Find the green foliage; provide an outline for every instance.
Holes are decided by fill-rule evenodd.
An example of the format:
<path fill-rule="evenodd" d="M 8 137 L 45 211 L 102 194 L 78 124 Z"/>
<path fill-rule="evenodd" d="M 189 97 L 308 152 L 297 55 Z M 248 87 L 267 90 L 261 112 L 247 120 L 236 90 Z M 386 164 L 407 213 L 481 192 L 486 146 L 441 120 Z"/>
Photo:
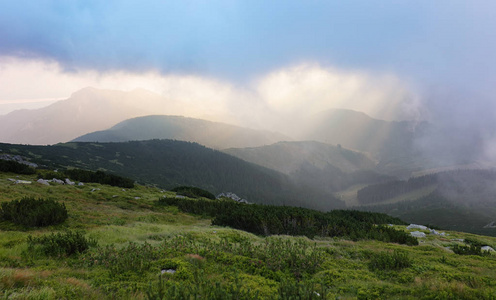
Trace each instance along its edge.
<path fill-rule="evenodd" d="M 0 219 L 7 221 L 10 221 L 16 224 L 32 227 L 40 227 L 59 224 L 65 221 L 68 216 L 65 204 L 61 204 L 51 199 L 42 199 L 36 200 L 35 198 L 25 197 L 20 200 L 16 200 L 9 202 L 5 202 L 1 204 L 0 215 Z"/>
<path fill-rule="evenodd" d="M 464 241 L 467 245 L 478 247 L 480 247 L 488 245 L 476 239 L 472 238 L 465 238 Z"/>
<path fill-rule="evenodd" d="M 202 272 L 198 272 L 200 275 L 195 276 L 195 284 L 179 284 L 175 282 L 164 280 L 162 276 L 158 276 L 158 280 L 155 286 L 150 283 L 146 293 L 148 299 L 155 299 L 159 300 L 166 299 L 182 299 L 186 300 L 193 299 L 211 299 L 242 300 L 261 299 L 256 292 L 254 295 L 251 291 L 242 288 L 241 282 L 238 277 L 232 284 L 211 280 Z"/>
<path fill-rule="evenodd" d="M 369 265 L 369 268 L 374 271 L 380 271 L 401 270 L 412 266 L 412 261 L 409 257 L 407 253 L 400 251 L 396 250 L 392 252 L 387 251 L 374 254 L 371 258 Z"/>
<path fill-rule="evenodd" d="M 26 175 L 35 174 L 35 169 L 27 165 L 19 163 L 15 161 L 9 161 L 0 159 L 0 172 L 9 172 L 19 174 L 24 174 Z"/>
<path fill-rule="evenodd" d="M 125 188 L 134 188 L 134 181 L 128 178 L 112 174 L 109 174 L 102 171 L 97 171 L 95 172 L 86 170 L 78 169 L 72 169 L 68 170 L 63 171 L 70 179 L 80 181 L 86 182 L 90 182 L 104 184 Z"/>
<path fill-rule="evenodd" d="M 89 266 L 96 265 L 100 265 L 109 270 L 112 276 L 116 276 L 128 272 L 143 274 L 142 273 L 149 270 L 152 264 L 152 261 L 157 260 L 160 256 L 157 249 L 153 247 L 148 243 L 141 244 L 133 243 L 129 243 L 127 246 L 119 249 L 112 245 L 97 249 L 93 252 L 88 254 L 84 259 L 85 264 Z"/>
<path fill-rule="evenodd" d="M 405 224 L 401 220 L 383 214 L 366 212 L 343 210 L 336 210 L 325 213 L 304 208 L 273 206 L 253 204 L 244 204 L 229 200 L 215 200 L 193 199 L 163 198 L 158 201 L 159 204 L 177 206 L 181 211 L 192 213 L 211 216 L 213 225 L 228 226 L 260 235 L 277 235 L 281 234 L 298 236 L 303 235 L 311 238 L 315 236 L 330 237 L 338 236 L 350 238 L 354 240 L 363 239 L 374 239 L 387 242 L 394 242 L 411 245 L 417 245 L 418 241 L 407 233 L 384 226 L 375 226 L 375 224 Z"/>
<path fill-rule="evenodd" d="M 98 246 L 96 240 L 86 238 L 83 232 L 79 231 L 67 231 L 63 233 L 53 233 L 39 237 L 28 236 L 28 251 L 32 252 L 37 250 L 38 248 L 45 256 L 56 257 L 70 256 L 82 253 L 92 247 Z"/>
<path fill-rule="evenodd" d="M 455 244 L 452 248 L 453 252 L 460 255 L 476 255 L 481 256 L 491 254 L 487 251 L 482 251 L 481 247 L 480 246 L 472 245 L 461 245 Z"/>
<path fill-rule="evenodd" d="M 217 198 L 213 194 L 205 190 L 196 187 L 184 186 L 180 186 L 172 189 L 170 190 L 174 192 L 175 192 L 179 195 L 188 196 L 186 197 L 195 198 L 203 197 L 205 198 L 214 200 Z"/>

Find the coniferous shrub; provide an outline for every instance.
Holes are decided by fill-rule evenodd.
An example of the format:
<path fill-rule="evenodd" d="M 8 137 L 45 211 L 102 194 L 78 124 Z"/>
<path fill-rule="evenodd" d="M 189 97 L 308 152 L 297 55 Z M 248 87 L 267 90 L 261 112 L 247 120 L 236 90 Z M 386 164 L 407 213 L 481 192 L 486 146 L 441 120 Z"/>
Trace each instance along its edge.
<path fill-rule="evenodd" d="M 181 211 L 196 214 L 207 215 L 213 218 L 212 225 L 226 226 L 260 235 L 303 235 L 311 238 L 315 236 L 332 237 L 347 237 L 353 240 L 366 239 L 373 239 L 386 242 L 395 242 L 410 245 L 418 245 L 418 240 L 404 231 L 380 225 L 381 224 L 405 224 L 401 220 L 384 214 L 346 210 L 336 210 L 325 213 L 305 208 L 238 203 L 232 200 L 182 199 L 169 197 L 159 199 L 158 204 L 177 206 Z"/>
<path fill-rule="evenodd" d="M 15 161 L 0 160 L 0 171 L 3 172 L 9 172 L 19 174 L 23 174 L 27 175 L 34 174 L 36 172 L 34 168 L 24 164 L 19 163 Z"/>
<path fill-rule="evenodd" d="M 16 224 L 32 227 L 40 227 L 59 224 L 65 221 L 68 217 L 67 210 L 64 204 L 59 203 L 51 199 L 40 199 L 36 200 L 35 198 L 26 197 L 19 200 L 14 200 L 10 202 L 5 202 L 1 204 L 0 211 L 0 219 L 7 221 L 10 221 Z"/>
<path fill-rule="evenodd" d="M 97 244 L 96 240 L 89 239 L 85 237 L 83 232 L 79 231 L 69 231 L 62 233 L 53 233 L 39 237 L 28 236 L 28 250 L 33 252 L 38 244 L 40 247 L 40 251 L 45 255 L 53 257 L 69 256 L 82 253 L 91 247 L 96 246 Z"/>
<path fill-rule="evenodd" d="M 170 190 L 180 195 L 186 196 L 192 198 L 196 198 L 203 197 L 209 199 L 215 200 L 217 198 L 213 194 L 205 190 L 196 187 L 186 186 L 180 186 L 172 189 Z"/>
<path fill-rule="evenodd" d="M 487 255 L 490 253 L 487 251 L 482 251 L 481 247 L 480 246 L 472 245 L 454 245 L 452 249 L 454 253 L 455 253 L 459 255 L 475 255 L 482 256 Z"/>

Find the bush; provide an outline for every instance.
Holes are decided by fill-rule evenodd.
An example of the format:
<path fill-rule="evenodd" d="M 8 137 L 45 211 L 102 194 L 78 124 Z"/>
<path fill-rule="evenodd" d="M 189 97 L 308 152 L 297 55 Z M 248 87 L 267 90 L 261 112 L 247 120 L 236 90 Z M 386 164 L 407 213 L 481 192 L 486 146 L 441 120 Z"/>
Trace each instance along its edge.
<path fill-rule="evenodd" d="M 40 251 L 45 255 L 54 257 L 69 256 L 82 253 L 91 247 L 96 246 L 97 244 L 96 240 L 88 239 L 85 237 L 83 232 L 77 231 L 76 232 L 68 231 L 67 232 L 54 234 L 54 233 L 36 238 L 29 236 L 28 239 L 28 250 L 32 251 L 36 249 L 36 245 L 41 245 Z"/>
<path fill-rule="evenodd" d="M 64 204 L 61 204 L 51 199 L 41 199 L 37 200 L 33 198 L 26 197 L 20 200 L 16 200 L 9 202 L 5 202 L 1 204 L 0 213 L 0 219 L 7 221 L 10 221 L 16 224 L 32 227 L 40 227 L 59 224 L 65 221 L 68 217 L 67 210 Z"/>
<path fill-rule="evenodd" d="M 112 174 L 108 174 L 102 171 L 97 171 L 95 172 L 86 170 L 78 169 L 72 169 L 70 170 L 65 170 L 63 173 L 72 180 L 105 184 L 125 188 L 134 188 L 134 181 L 128 178 L 127 178 Z"/>
<path fill-rule="evenodd" d="M 481 247 L 476 245 L 454 245 L 452 249 L 454 253 L 455 253 L 459 255 L 476 255 L 480 256 L 487 255 L 490 253 L 487 251 L 482 251 Z"/>
<path fill-rule="evenodd" d="M 406 268 L 411 267 L 412 262 L 407 253 L 396 250 L 392 252 L 381 252 L 373 255 L 369 264 L 369 268 L 372 270 L 384 271 L 395 270 L 400 270 Z"/>
<path fill-rule="evenodd" d="M 26 175 L 35 174 L 35 169 L 27 165 L 19 163 L 15 161 L 0 160 L 0 171 L 3 172 L 9 172 L 19 174 L 24 174 Z"/>
<path fill-rule="evenodd" d="M 195 198 L 203 197 L 208 199 L 215 200 L 216 198 L 213 194 L 205 190 L 195 187 L 184 186 L 180 186 L 175 188 L 171 189 L 171 191 L 175 192 L 179 195 L 188 196 L 186 197 Z"/>
<path fill-rule="evenodd" d="M 373 239 L 388 242 L 395 242 L 410 245 L 418 245 L 418 240 L 404 231 L 384 226 L 376 226 L 376 224 L 403 224 L 404 222 L 399 219 L 391 217 L 385 214 L 345 210 L 335 210 L 325 213 L 309 209 L 285 206 L 278 206 L 238 203 L 232 200 L 182 199 L 169 197 L 159 199 L 157 204 L 164 205 L 177 206 L 181 211 L 189 213 L 207 215 L 213 218 L 211 225 L 226 226 L 260 235 L 281 235 L 306 236 L 311 238 L 315 236 L 330 237 L 340 236 L 349 238 L 353 240 L 366 239 Z"/>

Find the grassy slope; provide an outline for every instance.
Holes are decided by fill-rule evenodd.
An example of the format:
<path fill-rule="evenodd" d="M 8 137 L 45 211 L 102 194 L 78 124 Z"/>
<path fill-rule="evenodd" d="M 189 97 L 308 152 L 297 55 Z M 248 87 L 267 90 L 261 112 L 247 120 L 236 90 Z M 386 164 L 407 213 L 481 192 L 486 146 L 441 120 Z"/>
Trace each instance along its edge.
<path fill-rule="evenodd" d="M 456 255 L 444 248 L 458 242 L 451 240 L 472 237 L 496 247 L 496 239 L 455 232 L 446 237 L 430 236 L 422 240 L 420 246 L 411 247 L 374 241 L 320 240 L 284 236 L 263 238 L 241 231 L 210 226 L 210 220 L 181 213 L 174 207 L 156 207 L 152 203 L 161 196 L 172 194 L 155 188 L 140 186 L 130 190 L 95 184 L 87 184 L 82 187 L 53 185 L 45 186 L 34 183 L 30 185 L 14 185 L 6 178 L 16 178 L 15 174 L 0 174 L 0 201 L 7 201 L 27 195 L 38 197 L 50 197 L 65 203 L 70 217 L 64 224 L 43 229 L 23 229 L 4 223 L 0 223 L 0 297 L 49 299 L 66 298 L 146 298 L 146 290 L 157 292 L 157 280 L 161 267 L 171 263 L 181 266 L 182 271 L 173 275 L 163 274 L 164 284 L 195 287 L 202 283 L 219 282 L 237 287 L 253 296 L 257 290 L 260 297 L 267 298 L 276 295 L 279 287 L 288 280 L 283 276 L 292 276 L 321 294 L 324 286 L 328 298 L 355 299 L 397 298 L 408 299 L 428 298 L 447 299 L 457 298 L 490 299 L 496 292 L 496 256 L 482 257 Z M 126 248 L 129 242 L 148 243 L 155 247 L 178 240 L 177 251 L 171 253 L 171 247 L 164 248 L 160 259 L 152 261 L 149 268 L 140 273 L 134 268 L 115 273 L 93 260 L 98 251 L 94 249 L 88 254 L 73 258 L 57 259 L 34 255 L 26 252 L 28 235 L 36 236 L 65 229 L 84 229 L 88 236 L 97 239 L 100 249 L 111 244 L 117 249 Z M 285 261 L 299 250 L 288 246 L 297 243 L 307 250 L 301 261 L 306 262 L 311 253 L 318 253 L 321 260 L 313 272 L 292 265 L 289 272 L 270 272 L 278 262 L 255 251 L 250 255 L 234 254 L 233 247 L 241 247 L 240 241 L 253 246 L 274 245 L 283 245 L 286 256 L 280 260 Z M 402 250 L 408 254 L 414 265 L 399 271 L 371 271 L 368 266 L 369 261 L 380 251 Z M 124 260 L 128 256 L 117 256 L 116 265 L 130 263 Z M 34 180 L 34 176 L 21 176 L 17 179 Z M 183 246 L 191 242 L 195 242 L 194 247 Z M 189 255 L 200 254 L 203 259 Z M 137 251 L 135 258 L 143 252 Z"/>

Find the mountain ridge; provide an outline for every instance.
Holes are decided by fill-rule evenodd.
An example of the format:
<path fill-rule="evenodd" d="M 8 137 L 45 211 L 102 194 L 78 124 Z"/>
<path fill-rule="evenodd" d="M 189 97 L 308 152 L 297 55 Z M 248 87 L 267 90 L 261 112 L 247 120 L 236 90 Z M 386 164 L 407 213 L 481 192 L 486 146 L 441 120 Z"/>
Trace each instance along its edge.
<path fill-rule="evenodd" d="M 216 149 L 222 149 L 234 147 L 250 147 L 271 144 L 283 140 L 290 140 L 290 138 L 282 134 L 268 131 L 251 129 L 219 122 L 215 122 L 181 116 L 159 115 L 150 115 L 125 120 L 106 130 L 89 133 L 72 140 L 75 142 L 121 142 L 135 140 L 162 139 L 171 139 L 194 142 Z"/>

